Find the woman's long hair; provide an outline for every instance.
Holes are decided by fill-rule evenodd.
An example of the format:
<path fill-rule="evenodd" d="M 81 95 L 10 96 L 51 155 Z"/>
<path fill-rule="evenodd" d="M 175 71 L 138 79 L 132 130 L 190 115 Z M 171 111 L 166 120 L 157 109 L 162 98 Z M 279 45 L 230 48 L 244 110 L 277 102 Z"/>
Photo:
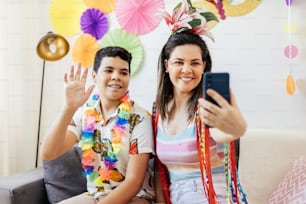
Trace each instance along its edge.
<path fill-rule="evenodd" d="M 168 73 L 166 73 L 165 60 L 168 60 L 171 54 L 175 47 L 188 44 L 199 46 L 202 52 L 202 61 L 206 63 L 206 66 L 204 72 L 208 72 L 211 71 L 212 63 L 210 54 L 207 46 L 204 40 L 198 35 L 190 33 L 185 31 L 186 32 L 177 33 L 169 37 L 162 50 L 159 57 L 158 64 L 158 88 L 156 98 L 156 103 L 160 113 L 161 118 L 164 119 L 167 117 L 170 111 L 168 108 L 168 103 L 173 99 L 174 95 L 174 89 Z M 197 101 L 203 94 L 203 75 L 201 81 L 198 85 L 193 91 L 192 89 L 192 95 L 188 102 L 188 114 L 189 112 L 188 121 L 192 120 L 195 114 L 195 110 L 197 105 Z"/>

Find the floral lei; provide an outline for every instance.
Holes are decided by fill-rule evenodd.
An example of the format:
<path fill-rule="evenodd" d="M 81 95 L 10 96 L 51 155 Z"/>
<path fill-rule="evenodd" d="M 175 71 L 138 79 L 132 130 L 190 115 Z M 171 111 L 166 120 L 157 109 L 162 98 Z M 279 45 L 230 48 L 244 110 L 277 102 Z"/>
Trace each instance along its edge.
<path fill-rule="evenodd" d="M 93 106 L 98 101 L 99 97 L 98 95 L 94 95 L 91 103 L 88 103 L 86 109 L 85 107 L 82 129 L 82 136 L 81 141 L 83 174 L 84 176 L 88 176 L 89 181 L 93 183 L 100 193 L 104 191 L 103 183 L 110 181 L 111 170 L 115 168 L 118 157 L 121 147 L 121 140 L 126 134 L 128 130 L 127 128 L 130 115 L 130 110 L 131 104 L 129 101 L 129 96 L 127 92 L 120 100 L 120 104 L 118 108 L 118 112 L 115 124 L 111 131 L 111 148 L 104 154 L 106 154 L 103 158 L 103 166 L 94 165 L 94 163 L 97 163 L 96 158 L 96 153 L 102 153 L 96 150 L 101 149 L 101 144 L 97 143 L 100 141 L 100 134 L 97 134 L 96 131 L 95 124 L 101 120 L 101 117 Z"/>

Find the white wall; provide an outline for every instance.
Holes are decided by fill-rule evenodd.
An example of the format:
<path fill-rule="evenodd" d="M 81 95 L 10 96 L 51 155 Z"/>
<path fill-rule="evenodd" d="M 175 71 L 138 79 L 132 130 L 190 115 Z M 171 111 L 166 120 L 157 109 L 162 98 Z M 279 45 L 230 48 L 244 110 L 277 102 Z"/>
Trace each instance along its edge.
<path fill-rule="evenodd" d="M 304 21 L 305 17 L 306 1 L 294 1 L 292 8 L 292 21 L 296 26 L 296 32 L 292 34 L 292 42 L 299 48 L 299 54 L 294 60 L 288 60 L 283 53 L 284 48 L 288 43 L 288 34 L 284 29 L 287 22 L 287 8 L 285 1 L 275 0 L 269 0 L 261 3 L 256 10 L 249 14 L 241 17 L 228 17 L 225 21 L 221 21 L 212 31 L 215 37 L 215 43 L 208 41 L 212 56 L 215 71 L 228 71 L 231 75 L 231 84 L 241 109 L 247 120 L 250 128 L 299 129 L 306 130 L 306 27 Z M 42 61 L 36 54 L 36 45 L 39 39 L 48 31 L 53 30 L 49 21 L 49 6 L 51 1 L 35 0 L 12 0 L 0 2 L 0 24 L 1 28 L 0 39 L 0 125 L 0 175 L 5 175 L 11 173 L 33 168 L 35 164 L 35 158 L 42 65 Z M 160 26 L 150 33 L 139 37 L 145 49 L 145 57 L 142 70 L 133 78 L 130 87 L 132 97 L 150 111 L 156 90 L 156 68 L 159 51 L 170 33 L 162 21 Z M 67 56 L 59 61 L 46 63 L 42 118 L 41 125 L 41 138 L 46 133 L 61 108 L 63 97 L 63 74 L 72 63 L 70 50 Z M 290 65 L 292 65 L 292 74 L 301 84 L 292 97 L 287 94 L 285 88 L 285 80 L 290 71 Z M 109 18 L 112 28 L 119 27 L 113 14 L 110 14 Z M 165 0 L 166 6 L 170 10 L 177 1 Z M 75 38 L 68 38 L 72 48 Z"/>

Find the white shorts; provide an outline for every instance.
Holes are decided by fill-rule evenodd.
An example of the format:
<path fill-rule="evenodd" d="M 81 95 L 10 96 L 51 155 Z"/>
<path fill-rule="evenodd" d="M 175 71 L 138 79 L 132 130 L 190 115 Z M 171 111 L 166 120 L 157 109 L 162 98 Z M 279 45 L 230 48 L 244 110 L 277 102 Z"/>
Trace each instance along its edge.
<path fill-rule="evenodd" d="M 203 187 L 201 178 L 193 178 L 191 179 L 182 180 L 175 182 L 171 183 L 170 188 L 170 195 L 171 203 L 176 204 L 208 204 L 208 201 L 205 195 L 204 191 L 204 187 Z M 217 195 L 217 199 L 220 203 L 221 204 L 227 204 L 226 199 L 226 186 L 224 178 L 214 178 L 214 187 Z"/>

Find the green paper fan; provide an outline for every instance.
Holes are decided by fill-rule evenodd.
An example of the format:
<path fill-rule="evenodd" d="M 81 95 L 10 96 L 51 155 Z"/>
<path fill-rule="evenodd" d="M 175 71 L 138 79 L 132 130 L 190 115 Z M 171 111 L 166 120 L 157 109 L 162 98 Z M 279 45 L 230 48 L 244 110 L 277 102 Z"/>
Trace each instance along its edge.
<path fill-rule="evenodd" d="M 124 48 L 132 54 L 131 69 L 131 76 L 134 76 L 141 68 L 144 56 L 144 51 L 143 46 L 141 42 L 136 35 L 132 34 L 129 33 L 122 29 L 114 29 L 114 30 L 107 32 L 104 36 L 99 42 L 100 46 L 100 47 L 115 46 L 119 46 Z"/>

